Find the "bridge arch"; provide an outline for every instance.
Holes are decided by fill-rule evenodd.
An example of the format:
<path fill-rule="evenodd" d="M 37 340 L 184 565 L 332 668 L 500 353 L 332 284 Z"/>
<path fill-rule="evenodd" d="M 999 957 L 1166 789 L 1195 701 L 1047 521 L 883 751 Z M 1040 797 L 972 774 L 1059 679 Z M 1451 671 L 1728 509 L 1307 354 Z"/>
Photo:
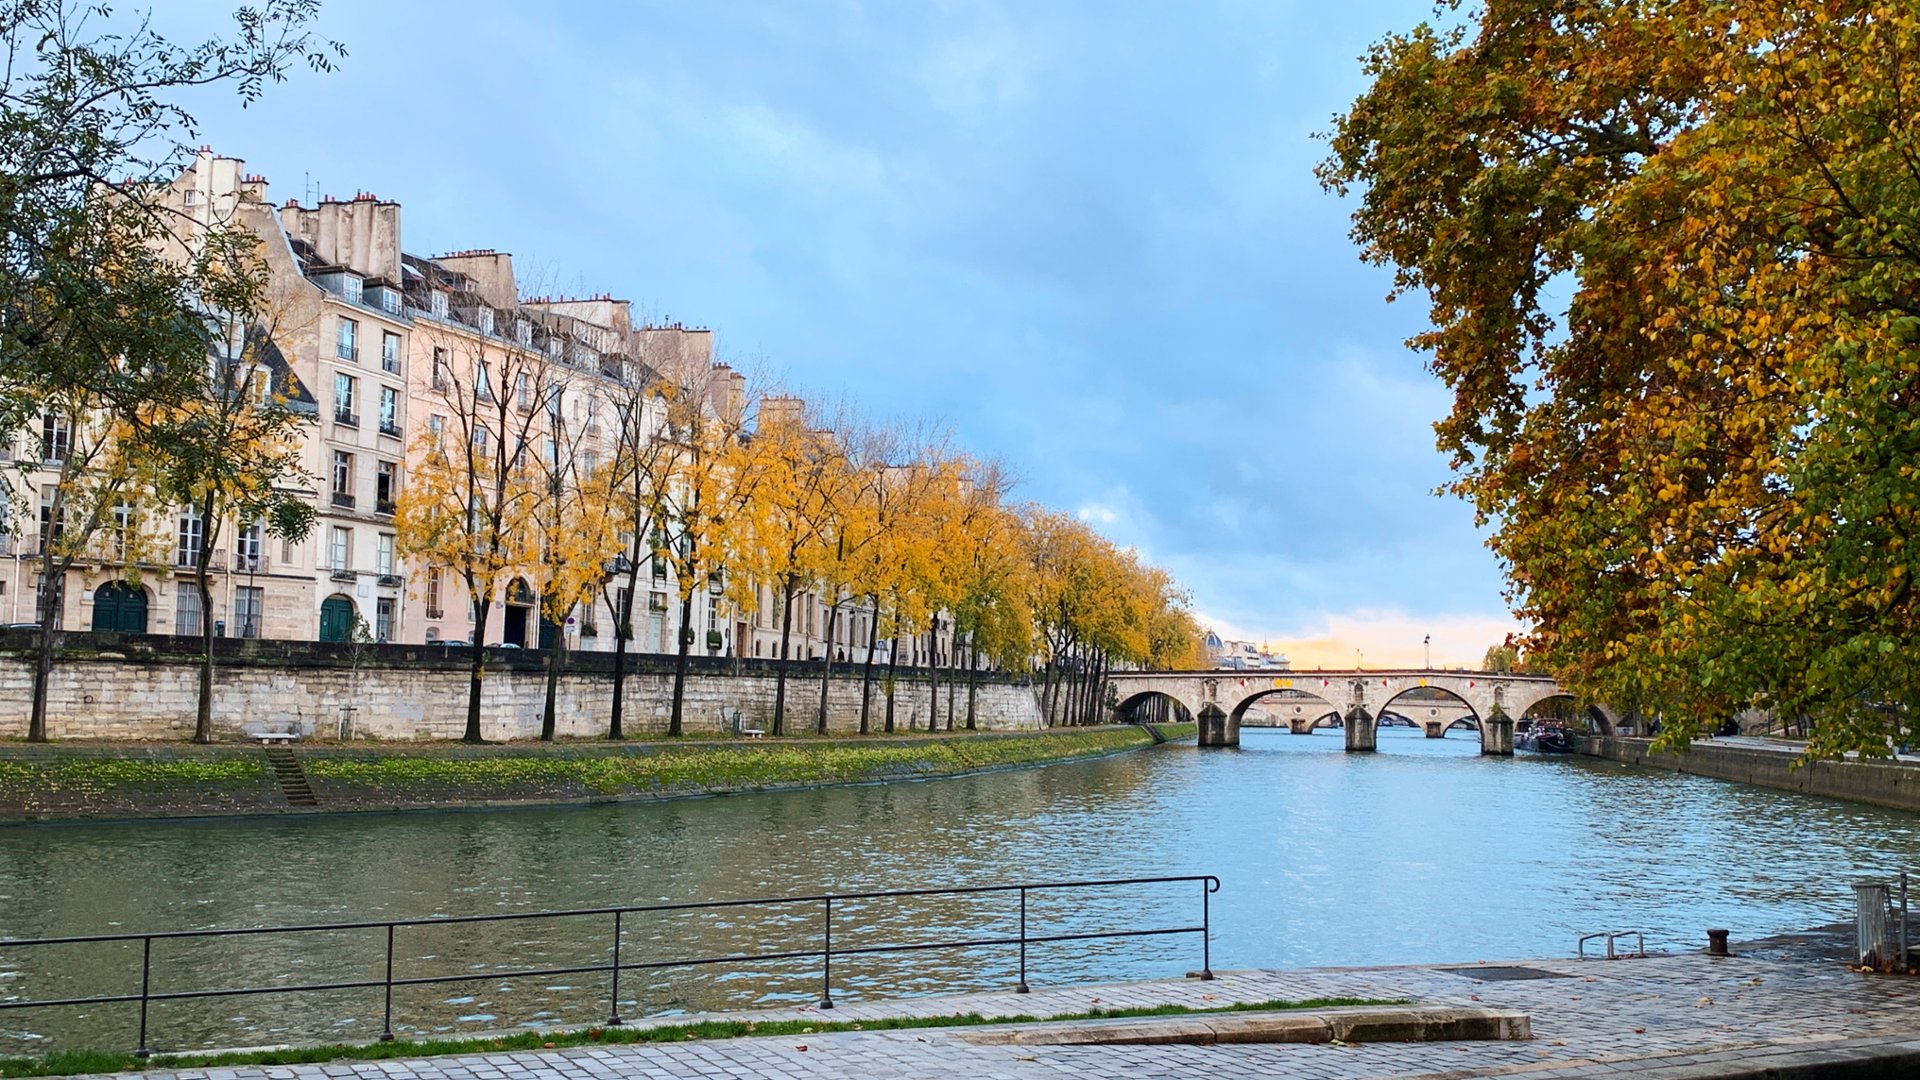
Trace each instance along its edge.
<path fill-rule="evenodd" d="M 1429 684 L 1403 687 L 1380 705 L 1380 718 L 1392 713 L 1408 718 L 1430 738 L 1440 738 L 1455 727 L 1463 725 L 1469 730 L 1483 732 L 1482 715 L 1474 704 L 1453 688 Z"/>
<path fill-rule="evenodd" d="M 1131 723 L 1138 722 L 1191 722 L 1197 714 L 1197 710 L 1175 694 L 1160 690 L 1142 690 L 1127 696 L 1114 707 L 1115 714 L 1123 722 Z M 1163 703 L 1166 716 L 1152 715 L 1158 703 Z"/>
<path fill-rule="evenodd" d="M 1309 734 L 1318 727 L 1328 724 L 1335 727 L 1341 726 L 1339 708 L 1331 701 L 1315 693 L 1292 686 L 1266 686 L 1246 695 L 1233 707 L 1230 714 L 1235 727 L 1244 726 L 1246 712 L 1257 704 L 1263 705 L 1262 711 L 1276 710 L 1276 722 L 1271 726 L 1288 729 L 1296 734 Z"/>
<path fill-rule="evenodd" d="M 1593 731 L 1600 735 L 1610 737 L 1616 733 L 1617 728 L 1616 717 L 1605 707 L 1589 703 L 1582 703 L 1573 695 L 1563 691 L 1543 694 L 1529 702 L 1524 708 L 1516 713 L 1516 718 L 1524 718 L 1540 707 L 1550 702 L 1563 701 L 1572 705 L 1575 711 L 1585 718 Z"/>

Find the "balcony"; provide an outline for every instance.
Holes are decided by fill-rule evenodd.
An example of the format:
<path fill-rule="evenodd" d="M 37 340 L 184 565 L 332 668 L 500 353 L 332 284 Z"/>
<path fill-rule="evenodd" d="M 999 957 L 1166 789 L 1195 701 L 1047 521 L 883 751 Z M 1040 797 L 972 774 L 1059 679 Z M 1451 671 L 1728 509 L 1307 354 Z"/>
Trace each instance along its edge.
<path fill-rule="evenodd" d="M 396 438 L 400 438 L 402 433 L 398 423 L 382 422 L 378 428 L 380 435 Z"/>
<path fill-rule="evenodd" d="M 337 568 L 330 572 L 330 580 L 343 583 L 352 583 L 358 580 L 358 572 L 351 569 Z"/>
<path fill-rule="evenodd" d="M 380 587 L 395 588 L 402 586 L 403 580 L 401 575 L 390 573 L 382 573 L 377 578 L 377 583 Z"/>
<path fill-rule="evenodd" d="M 357 363 L 359 350 L 357 344 L 339 343 L 336 351 L 339 359 Z"/>
<path fill-rule="evenodd" d="M 350 509 L 355 506 L 355 497 L 347 492 L 335 491 L 331 495 L 331 502 L 334 507 Z"/>
<path fill-rule="evenodd" d="M 235 573 L 270 573 L 270 563 L 268 558 L 265 554 L 243 555 L 235 554 L 233 561 L 233 569 Z"/>
<path fill-rule="evenodd" d="M 379 515 L 392 516 L 395 514 L 395 505 L 391 500 L 383 499 L 377 499 L 374 505 L 374 513 Z"/>
<path fill-rule="evenodd" d="M 336 409 L 334 416 L 335 424 L 356 428 L 360 425 L 358 415 L 344 409 Z"/>

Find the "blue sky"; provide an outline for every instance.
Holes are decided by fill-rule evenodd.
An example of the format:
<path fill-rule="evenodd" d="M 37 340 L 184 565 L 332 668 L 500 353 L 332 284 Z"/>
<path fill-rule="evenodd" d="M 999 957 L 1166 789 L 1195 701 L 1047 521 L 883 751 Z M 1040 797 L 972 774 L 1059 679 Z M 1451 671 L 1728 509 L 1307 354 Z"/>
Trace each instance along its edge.
<path fill-rule="evenodd" d="M 1222 634 L 1271 640 L 1301 663 L 1416 663 L 1429 633 L 1436 662 L 1471 662 L 1509 630 L 1498 570 L 1464 504 L 1431 494 L 1448 477 L 1430 431 L 1448 396 L 1402 343 L 1425 319 L 1418 297 L 1386 305 L 1387 274 L 1361 265 L 1346 234 L 1350 206 L 1319 190 L 1310 171 L 1325 149 L 1313 136 L 1363 88 L 1357 58 L 1371 41 L 1428 15 L 1426 0 L 1347 3 L 812 2 L 458 5 L 327 0 L 320 29 L 351 52 L 333 75 L 299 75 L 247 110 L 212 96 L 196 101 L 205 141 L 269 177 L 273 198 L 368 191 L 402 202 L 408 248 L 426 253 L 493 246 L 553 291 L 624 296 L 653 317 L 713 327 L 722 358 L 768 368 L 803 393 L 852 401 L 876 416 L 939 419 L 966 449 L 1002 458 L 1022 479 L 1018 495 L 1071 510 L 1175 573 Z M 229 3 L 172 9 L 160 20 L 168 31 L 210 26 Z"/>

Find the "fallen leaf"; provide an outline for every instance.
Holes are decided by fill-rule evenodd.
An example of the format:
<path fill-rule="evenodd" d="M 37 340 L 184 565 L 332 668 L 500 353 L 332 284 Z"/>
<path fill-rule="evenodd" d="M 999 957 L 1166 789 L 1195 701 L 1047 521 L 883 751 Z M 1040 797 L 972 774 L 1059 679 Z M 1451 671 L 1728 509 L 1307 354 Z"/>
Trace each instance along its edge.
<path fill-rule="evenodd" d="M 803 1052 L 807 1051 L 808 1047 L 807 1044 L 799 1044 L 795 1047 L 797 1051 Z"/>
<path fill-rule="evenodd" d="M 1632 1030 L 1634 1034 L 1645 1034 L 1647 1029 L 1643 1028 L 1636 1028 Z"/>

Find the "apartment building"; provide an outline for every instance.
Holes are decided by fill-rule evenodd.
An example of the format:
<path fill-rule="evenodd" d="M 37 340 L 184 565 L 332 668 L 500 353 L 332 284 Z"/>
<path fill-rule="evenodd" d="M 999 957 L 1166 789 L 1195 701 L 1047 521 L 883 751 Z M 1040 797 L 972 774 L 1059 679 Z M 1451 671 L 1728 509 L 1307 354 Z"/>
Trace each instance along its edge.
<path fill-rule="evenodd" d="M 464 583 L 448 567 L 400 557 L 394 501 L 431 446 L 446 438 L 515 438 L 514 454 L 568 455 L 582 474 L 614 459 L 621 407 L 639 409 L 639 424 L 656 436 L 665 429 L 665 407 L 649 387 L 694 388 L 723 407 L 740 408 L 745 380 L 714 357 L 711 331 L 636 322 L 630 302 L 609 297 L 523 297 L 508 253 L 483 248 L 427 257 L 406 251 L 400 204 L 363 191 L 348 199 L 270 202 L 265 179 L 245 172 L 244 161 L 203 150 L 158 198 L 188 221 L 175 246 L 187 257 L 200 230 L 231 223 L 258 233 L 270 278 L 257 352 L 281 398 L 314 418 L 304 435 L 300 492 L 316 506 L 315 528 L 300 542 L 272 538 L 258 521 L 228 528 L 215 542 L 213 611 L 201 612 L 190 574 L 206 535 L 191 513 L 179 512 L 167 564 L 129 568 L 103 556 L 75 570 L 57 624 L 64 628 L 188 634 L 209 616 L 220 634 L 331 641 L 462 642 L 544 648 L 563 637 L 568 648 L 608 652 L 616 647 L 611 609 L 603 597 L 548 620 L 531 582 L 517 578 L 495 595 L 486 625 L 480 627 Z M 729 601 L 723 569 L 697 587 L 692 626 L 696 654 L 778 656 L 781 623 L 777 592 L 762 585 L 751 611 Z M 791 653 L 797 659 L 865 660 L 872 613 L 858 598 L 840 597 L 831 640 L 827 638 L 831 599 L 812 591 L 796 596 Z M 670 560 L 646 560 L 633 600 L 633 652 L 673 653 L 679 618 L 678 585 Z M 37 622 L 37 536 L 25 514 L 10 524 L 0 517 L 0 622 Z M 30 478 L 56 468 L 70 433 L 53 417 L 0 443 L 0 466 Z M 519 422 L 476 424 L 473 412 L 480 397 Z M 903 642 L 902 661 L 927 660 L 925 636 Z M 605 588 L 620 603 L 615 564 Z"/>

